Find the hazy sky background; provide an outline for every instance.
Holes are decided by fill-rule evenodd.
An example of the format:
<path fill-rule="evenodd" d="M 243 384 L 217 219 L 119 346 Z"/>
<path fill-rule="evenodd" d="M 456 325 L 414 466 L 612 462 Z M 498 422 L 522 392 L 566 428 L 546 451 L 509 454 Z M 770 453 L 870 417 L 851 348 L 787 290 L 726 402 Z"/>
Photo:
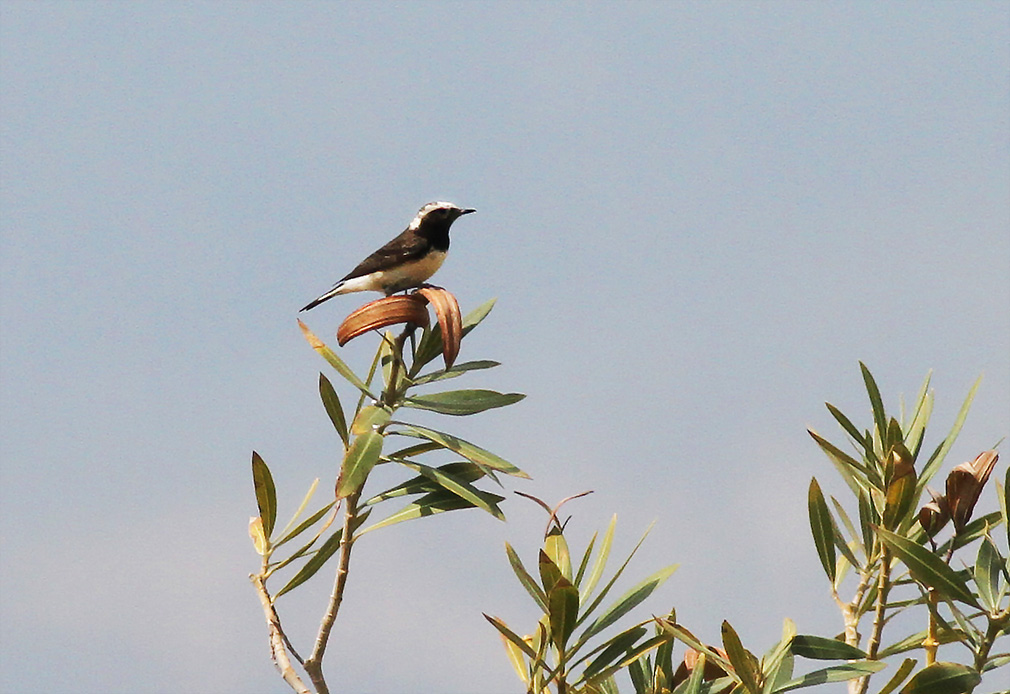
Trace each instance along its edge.
<path fill-rule="evenodd" d="M 315 476 L 330 487 L 340 447 L 317 397 L 320 361 L 296 329 L 296 311 L 404 226 L 422 203 L 445 198 L 479 210 L 454 226 L 452 252 L 436 280 L 456 293 L 465 311 L 498 296 L 496 311 L 464 344 L 461 359 L 500 359 L 503 367 L 452 384 L 528 393 L 512 408 L 439 424 L 514 461 L 535 478 L 516 487 L 551 501 L 588 488 L 597 493 L 570 506 L 572 536 L 582 540 L 618 513 L 618 555 L 657 521 L 624 586 L 671 562 L 682 566 L 647 607 L 657 613 L 676 605 L 681 620 L 710 642 L 728 618 L 752 650 L 764 652 L 789 615 L 803 632 L 830 634 L 842 629 L 809 537 L 805 493 L 812 474 L 836 494 L 844 490 L 804 429 L 842 438 L 822 404 L 829 400 L 865 424 L 869 417 L 857 362 L 871 366 L 892 409 L 933 369 L 937 403 L 928 446 L 943 436 L 976 376 L 985 375 L 973 410 L 946 470 L 1010 434 L 1010 10 L 1005 2 L 498 3 L 0 2 L 0 164 L 2 168 L 0 284 L 0 503 L 0 688 L 5 692 L 286 692 L 268 657 L 264 620 L 246 576 L 258 566 L 245 530 L 254 505 L 248 458 L 256 448 L 274 469 L 285 519 Z M 483 610 L 529 632 L 538 614 L 505 562 L 506 539 L 532 563 L 546 517 L 528 501 L 511 498 L 506 525 L 473 510 L 375 532 L 360 544 L 326 666 L 335 690 L 370 693 L 521 691 Z M 313 637 L 331 581 L 327 571 L 280 607 L 293 640 L 304 646 Z M 305 320 L 323 337 L 368 296 L 352 294 L 314 309 Z M 341 353 L 364 372 L 374 343 L 366 337 Z"/>

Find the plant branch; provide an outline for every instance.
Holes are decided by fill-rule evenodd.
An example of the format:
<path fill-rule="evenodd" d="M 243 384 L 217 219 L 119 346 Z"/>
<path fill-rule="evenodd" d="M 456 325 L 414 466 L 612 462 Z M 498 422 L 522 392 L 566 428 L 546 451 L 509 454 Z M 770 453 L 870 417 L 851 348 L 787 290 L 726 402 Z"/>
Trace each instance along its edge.
<path fill-rule="evenodd" d="M 881 563 L 872 630 L 868 641 L 867 660 L 876 660 L 882 636 L 882 632 L 885 622 L 885 616 L 887 597 L 890 587 L 891 554 L 889 549 L 886 545 L 881 548 Z M 868 688 L 870 676 L 866 676 L 859 680 L 858 694 L 865 694 Z"/>
<path fill-rule="evenodd" d="M 339 559 L 332 592 L 326 612 L 322 620 L 312 653 L 304 664 L 305 669 L 316 689 L 318 694 L 330 694 L 322 672 L 322 661 L 332 628 L 342 603 L 349 566 L 351 551 L 354 541 L 353 532 L 355 528 L 358 511 L 357 505 L 360 491 L 347 497 L 344 512 L 343 533 L 341 537 Z"/>
<path fill-rule="evenodd" d="M 260 599 L 261 604 L 267 622 L 272 658 L 283 678 L 293 690 L 299 694 L 311 694 L 311 692 L 299 677 L 291 663 L 285 646 L 291 647 L 282 629 L 278 616 L 265 585 L 262 575 L 254 574 L 250 578 Z"/>

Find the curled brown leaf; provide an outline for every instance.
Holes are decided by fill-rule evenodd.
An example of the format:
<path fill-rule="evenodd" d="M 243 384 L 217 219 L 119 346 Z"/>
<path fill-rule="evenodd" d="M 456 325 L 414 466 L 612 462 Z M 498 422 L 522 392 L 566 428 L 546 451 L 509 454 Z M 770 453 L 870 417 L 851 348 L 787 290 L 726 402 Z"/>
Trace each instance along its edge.
<path fill-rule="evenodd" d="M 426 286 L 418 289 L 416 294 L 411 295 L 424 297 L 434 308 L 441 328 L 444 364 L 447 369 L 451 367 L 459 353 L 462 336 L 462 318 L 458 303 L 454 295 L 450 292 L 442 288 L 433 286 Z"/>
<path fill-rule="evenodd" d="M 423 327 L 428 325 L 428 314 L 425 300 L 414 294 L 403 296 L 389 296 L 367 303 L 348 315 L 338 328 L 337 335 L 338 345 L 343 346 L 350 340 L 367 332 L 400 323 L 407 323 Z"/>
<path fill-rule="evenodd" d="M 953 469 L 946 481 L 947 500 L 956 531 L 960 532 L 968 523 L 980 495 L 998 459 L 998 454 L 993 450 L 988 450 L 978 455 L 974 461 L 962 463 Z"/>

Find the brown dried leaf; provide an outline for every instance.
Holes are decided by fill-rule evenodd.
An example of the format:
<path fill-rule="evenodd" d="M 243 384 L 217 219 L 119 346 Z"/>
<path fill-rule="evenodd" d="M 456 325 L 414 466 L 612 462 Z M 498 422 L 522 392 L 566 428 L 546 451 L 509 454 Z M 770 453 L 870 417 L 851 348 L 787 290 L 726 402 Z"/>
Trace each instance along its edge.
<path fill-rule="evenodd" d="M 408 323 L 422 327 L 428 325 L 428 316 L 425 300 L 412 294 L 404 296 L 389 296 L 367 303 L 348 315 L 339 327 L 337 333 L 338 344 L 342 346 L 355 337 L 370 331 L 401 323 Z"/>
<path fill-rule="evenodd" d="M 966 462 L 959 465 L 950 473 L 946 481 L 947 497 L 950 509 L 950 513 L 957 531 L 962 530 L 968 523 L 980 495 L 998 459 L 998 454 L 993 449 L 982 453 L 971 463 Z"/>
<path fill-rule="evenodd" d="M 424 297 L 435 308 L 442 334 L 443 352 L 445 368 L 450 368 L 454 362 L 459 352 L 462 335 L 462 318 L 458 303 L 454 295 L 441 287 L 427 286 L 418 289 L 416 294 Z"/>

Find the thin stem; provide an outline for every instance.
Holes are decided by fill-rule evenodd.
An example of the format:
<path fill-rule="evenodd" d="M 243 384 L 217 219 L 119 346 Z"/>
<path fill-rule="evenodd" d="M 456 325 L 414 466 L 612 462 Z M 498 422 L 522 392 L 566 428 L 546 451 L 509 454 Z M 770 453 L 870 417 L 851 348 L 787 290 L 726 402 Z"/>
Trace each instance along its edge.
<path fill-rule="evenodd" d="M 414 326 L 408 324 L 404 330 L 392 345 L 393 359 L 388 380 L 384 391 L 382 397 L 383 404 L 390 408 L 395 407 L 398 398 L 400 394 L 397 386 L 399 378 L 400 369 L 405 367 L 402 354 L 404 345 L 406 340 L 414 331 Z"/>
<path fill-rule="evenodd" d="M 929 666 L 935 663 L 939 645 L 936 615 L 939 597 L 938 593 L 934 588 L 930 588 L 927 593 L 928 611 L 928 619 L 927 636 L 922 645 L 926 653 L 926 665 Z"/>
<path fill-rule="evenodd" d="M 260 599 L 267 623 L 271 650 L 271 656 L 283 678 L 293 690 L 299 694 L 311 694 L 311 692 L 299 677 L 291 663 L 285 645 L 290 646 L 280 624 L 279 618 L 266 588 L 262 574 L 258 574 L 249 576 Z"/>
<path fill-rule="evenodd" d="M 312 653 L 303 665 L 318 694 L 330 694 L 322 672 L 322 661 L 332 628 L 342 603 L 349 566 L 351 551 L 354 540 L 353 534 L 358 513 L 357 503 L 360 491 L 347 497 L 344 514 L 343 532 L 340 544 L 339 559 L 333 589 L 326 612 L 322 620 Z"/>
<path fill-rule="evenodd" d="M 974 664 L 974 668 L 980 675 L 987 661 L 992 646 L 1010 619 L 1010 609 L 1003 612 L 996 617 L 989 616 L 988 623 L 988 627 L 983 641 L 975 655 Z"/>
<path fill-rule="evenodd" d="M 891 562 L 890 551 L 885 544 L 881 550 L 881 563 L 872 630 L 868 641 L 867 660 L 875 660 L 880 646 L 885 617 L 887 597 L 890 587 L 890 576 Z M 870 676 L 866 676 L 859 680 L 858 694 L 865 694 L 868 688 Z"/>

